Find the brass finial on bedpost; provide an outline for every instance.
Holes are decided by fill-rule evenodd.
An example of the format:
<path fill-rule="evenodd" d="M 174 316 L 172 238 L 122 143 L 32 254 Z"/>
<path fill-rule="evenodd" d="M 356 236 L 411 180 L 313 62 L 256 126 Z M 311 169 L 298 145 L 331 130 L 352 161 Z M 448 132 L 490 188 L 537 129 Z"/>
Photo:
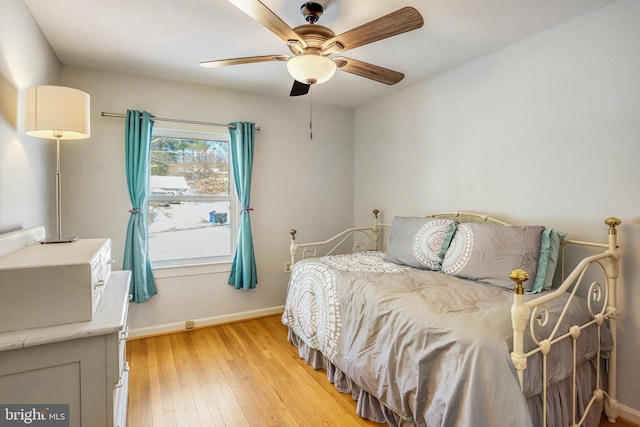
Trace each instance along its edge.
<path fill-rule="evenodd" d="M 621 224 L 621 220 L 615 217 L 609 217 L 604 221 L 609 227 L 608 237 L 609 239 L 609 250 L 613 253 L 615 253 L 618 247 L 617 240 L 617 231 L 616 227 Z"/>
<path fill-rule="evenodd" d="M 375 209 L 371 212 L 373 212 L 375 218 L 378 219 L 378 215 L 380 212 L 380 210 L 379 209 Z"/>
<path fill-rule="evenodd" d="M 295 235 L 297 234 L 297 230 L 295 229 L 290 229 L 289 234 L 290 232 L 291 237 L 291 240 L 295 240 Z"/>
<path fill-rule="evenodd" d="M 524 294 L 524 290 L 523 283 L 529 279 L 529 275 L 525 271 L 518 269 L 511 271 L 509 278 L 515 282 L 514 291 L 515 294 L 522 295 Z"/>
<path fill-rule="evenodd" d="M 609 231 L 609 235 L 610 234 L 616 235 L 617 233 L 616 227 L 620 225 L 621 224 L 621 220 L 615 217 L 610 217 L 605 220 L 605 223 L 610 227 Z"/>

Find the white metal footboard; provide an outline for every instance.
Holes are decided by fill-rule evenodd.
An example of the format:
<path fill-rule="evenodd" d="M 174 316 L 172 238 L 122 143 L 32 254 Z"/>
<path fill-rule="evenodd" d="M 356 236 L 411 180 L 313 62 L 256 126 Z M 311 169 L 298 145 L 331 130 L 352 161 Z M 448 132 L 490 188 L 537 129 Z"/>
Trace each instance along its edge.
<path fill-rule="evenodd" d="M 380 246 L 380 232 L 382 227 L 388 227 L 388 224 L 380 224 L 378 215 L 381 212 L 377 209 L 373 209 L 374 222 L 371 227 L 360 227 L 350 228 L 343 231 L 324 241 L 298 244 L 295 239 L 298 230 L 290 229 L 291 240 L 290 245 L 291 267 L 300 259 L 304 259 L 310 257 L 322 256 L 334 254 L 340 248 L 350 239 L 354 239 L 351 243 L 351 252 L 355 252 L 367 250 L 379 250 Z"/>
<path fill-rule="evenodd" d="M 616 396 L 616 327 L 618 313 L 616 288 L 618 275 L 617 227 L 622 222 L 616 218 L 608 218 L 605 222 L 609 227 L 609 235 L 608 244 L 602 244 L 569 240 L 563 243 L 605 248 L 603 252 L 583 259 L 565 279 L 559 288 L 552 292 L 525 302 L 523 284 L 528 278 L 527 273 L 521 270 L 514 270 L 510 276 L 515 283 L 514 292 L 514 303 L 511 310 L 514 343 L 511 358 L 517 372 L 521 387 L 524 388 L 523 378 L 528 358 L 539 352 L 542 356 L 543 388 L 543 426 L 546 427 L 547 355 L 553 345 L 563 340 L 572 340 L 573 353 L 572 402 L 572 426 L 582 425 L 594 403 L 605 398 L 605 411 L 609 421 L 614 422 L 618 415 L 618 402 Z M 608 360 L 608 384 L 607 391 L 603 390 L 602 380 L 600 376 L 602 359 L 598 348 L 596 374 L 596 388 L 581 418 L 577 420 L 576 351 L 576 342 L 582 330 L 595 324 L 600 338 L 601 326 L 606 319 L 613 338 L 613 349 Z M 597 280 L 588 285 L 588 306 L 592 319 L 583 325 L 572 325 L 568 330 L 560 331 L 559 326 L 578 290 L 587 286 L 583 282 L 589 269 L 599 269 L 604 279 L 604 286 Z M 569 291 L 573 285 L 569 298 L 559 318 L 550 335 L 541 339 L 536 334 L 537 327 L 546 325 L 548 321 L 548 312 L 545 304 Z M 531 335 L 537 347 L 525 354 L 524 349 L 524 330 L 529 325 Z"/>

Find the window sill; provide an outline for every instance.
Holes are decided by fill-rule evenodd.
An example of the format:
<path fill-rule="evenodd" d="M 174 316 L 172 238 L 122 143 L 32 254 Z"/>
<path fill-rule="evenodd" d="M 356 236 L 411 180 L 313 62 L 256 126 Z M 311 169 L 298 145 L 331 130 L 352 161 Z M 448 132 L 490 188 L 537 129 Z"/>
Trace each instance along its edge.
<path fill-rule="evenodd" d="M 195 264 L 190 265 L 168 266 L 164 266 L 152 267 L 154 279 L 178 277 L 209 274 L 224 273 L 230 273 L 232 268 L 232 262 L 225 262 L 223 263 Z"/>

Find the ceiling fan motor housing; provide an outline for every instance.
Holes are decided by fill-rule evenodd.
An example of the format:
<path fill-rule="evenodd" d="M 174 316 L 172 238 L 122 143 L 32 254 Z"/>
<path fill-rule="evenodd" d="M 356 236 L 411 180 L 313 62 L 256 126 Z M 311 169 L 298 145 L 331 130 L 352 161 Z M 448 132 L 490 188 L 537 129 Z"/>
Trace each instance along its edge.
<path fill-rule="evenodd" d="M 306 24 L 294 28 L 294 30 L 306 44 L 305 48 L 300 49 L 296 43 L 290 43 L 289 46 L 290 50 L 296 55 L 311 53 L 320 54 L 324 43 L 335 36 L 334 32 L 328 28 L 317 24 Z"/>
<path fill-rule="evenodd" d="M 313 2 L 306 2 L 301 6 L 300 13 L 304 16 L 305 20 L 311 24 L 316 23 L 322 14 L 323 14 L 324 8 L 321 4 Z"/>

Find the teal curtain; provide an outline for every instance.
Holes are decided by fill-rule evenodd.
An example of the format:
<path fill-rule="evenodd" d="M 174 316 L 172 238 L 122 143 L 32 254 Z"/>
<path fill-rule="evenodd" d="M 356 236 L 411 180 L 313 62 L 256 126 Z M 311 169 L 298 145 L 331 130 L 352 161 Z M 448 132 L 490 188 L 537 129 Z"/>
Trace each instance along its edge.
<path fill-rule="evenodd" d="M 241 208 L 238 229 L 237 245 L 231 272 L 228 283 L 238 289 L 250 290 L 257 286 L 257 276 L 250 218 L 250 212 L 254 209 L 250 208 L 250 191 L 252 174 L 255 130 L 255 124 L 246 122 L 235 122 L 230 124 L 231 148 L 231 156 L 236 189 Z"/>
<path fill-rule="evenodd" d="M 127 231 L 124 256 L 123 269 L 131 271 L 130 300 L 137 303 L 146 301 L 157 293 L 149 258 L 149 246 L 147 204 L 148 193 L 150 148 L 153 123 L 150 113 L 127 109 L 125 131 L 125 147 L 126 175 L 129 194 L 132 206 Z"/>

